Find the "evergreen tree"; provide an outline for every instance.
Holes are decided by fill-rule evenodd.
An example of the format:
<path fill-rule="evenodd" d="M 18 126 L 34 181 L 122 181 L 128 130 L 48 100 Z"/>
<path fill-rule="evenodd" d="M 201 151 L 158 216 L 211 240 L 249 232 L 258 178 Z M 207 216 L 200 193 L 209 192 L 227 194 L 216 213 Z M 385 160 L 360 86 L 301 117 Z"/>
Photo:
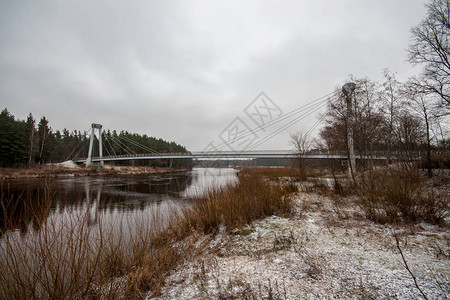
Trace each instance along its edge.
<path fill-rule="evenodd" d="M 48 120 L 44 117 L 42 117 L 38 125 L 38 142 L 39 150 L 38 159 L 39 163 L 44 163 L 47 158 L 49 158 L 51 134 L 51 130 L 48 126 Z"/>
<path fill-rule="evenodd" d="M 26 159 L 25 132 L 25 123 L 22 121 L 15 121 L 14 116 L 10 114 L 6 108 L 0 113 L 0 166 L 15 166 L 23 163 Z"/>
<path fill-rule="evenodd" d="M 15 120 L 13 115 L 5 108 L 0 114 L 0 167 L 11 167 L 23 165 L 31 166 L 35 162 L 43 163 L 56 162 L 61 162 L 67 159 L 86 158 L 89 144 L 89 137 L 83 132 L 75 130 L 70 133 L 67 129 L 59 130 L 53 133 L 48 121 L 45 116 L 41 118 L 36 129 L 36 121 L 31 113 L 27 117 L 26 121 Z M 187 152 L 186 148 L 174 142 L 169 142 L 159 139 L 126 131 L 122 131 L 118 134 L 115 130 L 112 131 L 108 130 L 102 133 L 104 155 L 124 155 L 132 153 L 152 153 L 157 152 L 164 153 L 175 152 L 179 153 L 183 152 Z M 179 167 L 189 167 L 192 163 L 192 159 L 175 161 L 165 160 L 130 161 L 118 162 L 120 164 L 133 164 L 147 166 L 156 166 L 165 167 L 171 165 Z M 98 145 L 98 140 L 96 136 L 95 145 Z"/>
<path fill-rule="evenodd" d="M 32 115 L 31 113 L 30 113 L 27 118 L 26 123 L 26 134 L 27 132 L 26 139 L 28 161 L 28 165 L 31 166 L 32 162 L 34 162 L 33 158 L 36 154 L 34 152 L 36 148 L 35 143 L 36 143 L 35 138 L 35 130 L 36 132 L 35 125 L 35 120 Z"/>

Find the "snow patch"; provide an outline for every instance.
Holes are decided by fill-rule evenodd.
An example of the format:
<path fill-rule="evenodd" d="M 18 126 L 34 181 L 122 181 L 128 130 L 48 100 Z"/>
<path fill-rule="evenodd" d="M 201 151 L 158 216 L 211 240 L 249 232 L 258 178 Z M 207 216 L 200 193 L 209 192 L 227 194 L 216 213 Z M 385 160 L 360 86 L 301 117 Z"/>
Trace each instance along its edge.
<path fill-rule="evenodd" d="M 77 168 L 81 168 L 78 165 L 71 160 L 70 160 L 57 164 L 60 166 L 66 168 L 73 168 L 71 169 Z"/>
<path fill-rule="evenodd" d="M 365 220 L 358 219 L 354 220 L 338 219 L 331 199 L 323 196 L 311 194 L 299 194 L 295 202 L 299 213 L 290 218 L 284 218 L 273 216 L 255 222 L 231 234 L 221 233 L 209 241 L 202 255 L 179 266 L 167 279 L 161 296 L 156 299 L 350 299 L 420 299 L 421 297 L 410 275 L 404 266 L 392 235 L 395 233 L 403 236 L 402 250 L 410 268 L 414 273 L 421 287 L 430 299 L 447 299 L 450 292 L 450 235 L 448 230 L 425 224 L 417 225 L 418 233 L 375 224 Z M 313 209 L 301 211 L 302 202 L 307 202 Z M 354 206 L 348 209 L 358 210 Z"/>

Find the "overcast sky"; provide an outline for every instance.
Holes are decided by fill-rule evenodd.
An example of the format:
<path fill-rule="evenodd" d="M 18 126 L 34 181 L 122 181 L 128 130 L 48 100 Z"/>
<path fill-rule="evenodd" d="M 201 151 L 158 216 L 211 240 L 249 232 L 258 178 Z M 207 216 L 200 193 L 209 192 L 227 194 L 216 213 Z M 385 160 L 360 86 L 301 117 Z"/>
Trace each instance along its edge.
<path fill-rule="evenodd" d="M 405 60 L 411 26 L 417 25 L 427 13 L 422 0 L 314 1 L 62 1 L 40 1 L 0 0 L 0 109 L 6 108 L 18 118 L 23 119 L 31 112 L 36 119 L 46 115 L 53 129 L 87 130 L 92 122 L 101 123 L 107 129 L 126 130 L 182 143 L 190 150 L 201 150 L 211 142 L 219 145 L 229 127 L 256 128 L 259 122 L 247 114 L 258 102 L 251 103 L 262 91 L 274 102 L 267 102 L 275 118 L 328 93 L 343 84 L 350 74 L 359 77 L 365 76 L 379 81 L 384 67 L 396 72 L 400 81 L 420 72 Z M 289 149 L 289 132 L 310 128 L 319 116 L 315 114 L 258 147 L 262 149 Z M 263 139 L 267 131 L 258 133 L 257 139 Z"/>

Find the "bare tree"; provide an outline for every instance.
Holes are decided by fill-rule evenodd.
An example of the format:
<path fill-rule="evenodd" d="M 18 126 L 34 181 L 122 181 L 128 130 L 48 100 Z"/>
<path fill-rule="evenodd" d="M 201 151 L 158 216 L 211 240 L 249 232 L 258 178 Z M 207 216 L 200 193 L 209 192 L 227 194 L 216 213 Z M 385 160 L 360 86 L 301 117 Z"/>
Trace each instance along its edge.
<path fill-rule="evenodd" d="M 297 154 L 298 158 L 299 167 L 302 169 L 306 166 L 305 162 L 305 158 L 306 152 L 310 149 L 311 145 L 311 140 L 309 137 L 309 133 L 307 132 L 299 131 L 290 135 L 291 139 L 290 140 L 291 145 L 293 146 Z"/>
<path fill-rule="evenodd" d="M 356 138 L 355 141 L 355 146 L 360 155 L 372 157 L 373 151 L 375 150 L 382 140 L 384 136 L 383 129 L 383 117 L 380 110 L 379 91 L 377 84 L 366 77 L 354 80 L 357 86 L 355 91 L 353 104 L 354 106 L 355 124 L 354 133 Z M 368 162 L 373 163 L 370 159 Z"/>
<path fill-rule="evenodd" d="M 427 100 L 428 95 L 416 90 L 418 86 L 410 82 L 405 85 L 404 94 L 407 95 L 407 99 L 413 110 L 420 114 L 422 117 L 425 125 L 426 141 L 427 146 L 426 151 L 427 152 L 426 156 L 428 168 L 428 175 L 431 179 L 432 175 L 431 164 L 431 139 L 432 141 L 431 132 L 431 127 L 433 116 L 430 101 Z"/>
<path fill-rule="evenodd" d="M 347 130 L 346 125 L 346 111 L 345 100 L 343 94 L 341 93 L 341 89 L 338 89 L 333 97 L 329 98 L 328 100 L 326 113 L 324 115 L 325 126 L 320 129 L 319 136 L 324 142 L 328 150 L 339 151 L 346 151 L 347 148 L 346 135 Z"/>
<path fill-rule="evenodd" d="M 450 114 L 450 47 L 449 43 L 450 29 L 450 2 L 447 0 L 432 0 L 427 6 L 428 10 L 428 14 L 424 20 L 417 26 L 412 28 L 412 32 L 411 43 L 408 50 L 409 53 L 408 60 L 414 64 L 421 64 L 425 67 L 420 77 L 411 79 L 411 83 L 416 85 L 415 89 L 427 94 L 433 94 L 438 96 L 440 100 L 438 104 L 442 108 L 444 114 Z"/>
<path fill-rule="evenodd" d="M 449 131 L 445 124 L 446 124 L 446 121 L 444 116 L 434 114 L 433 119 L 433 123 L 431 127 L 431 132 L 433 133 L 434 139 L 434 143 L 439 149 L 444 151 L 448 149 L 449 135 Z M 448 121 L 447 119 L 447 123 L 448 125 Z"/>
<path fill-rule="evenodd" d="M 367 78 L 351 78 L 349 79 L 357 85 L 353 95 L 352 107 L 354 116 L 353 132 L 355 152 L 360 155 L 366 156 L 370 156 L 373 151 L 380 147 L 384 136 L 383 127 L 383 117 L 380 111 L 380 106 L 378 94 L 378 86 L 372 81 Z M 325 142 L 329 149 L 334 150 L 347 151 L 347 130 L 346 109 L 347 111 L 345 96 L 341 93 L 337 93 L 334 97 L 330 98 L 325 115 L 325 121 L 326 125 L 320 130 L 320 136 Z"/>
<path fill-rule="evenodd" d="M 395 142 L 394 140 L 395 122 L 398 114 L 399 106 L 401 99 L 401 83 L 396 79 L 395 74 L 388 70 L 389 69 L 384 69 L 383 72 L 384 81 L 382 84 L 382 88 L 380 92 L 380 98 L 382 105 L 381 109 L 384 115 L 384 122 L 386 134 L 385 139 L 387 151 L 386 155 L 388 164 L 390 159 L 392 149 Z"/>
<path fill-rule="evenodd" d="M 395 124 L 394 131 L 396 139 L 397 148 L 405 155 L 405 159 L 409 159 L 411 155 L 411 150 L 417 150 L 417 146 L 423 143 L 425 134 L 423 128 L 424 127 L 420 117 L 417 116 L 414 112 L 409 109 L 403 109 L 397 113 L 397 116 L 395 120 Z"/>

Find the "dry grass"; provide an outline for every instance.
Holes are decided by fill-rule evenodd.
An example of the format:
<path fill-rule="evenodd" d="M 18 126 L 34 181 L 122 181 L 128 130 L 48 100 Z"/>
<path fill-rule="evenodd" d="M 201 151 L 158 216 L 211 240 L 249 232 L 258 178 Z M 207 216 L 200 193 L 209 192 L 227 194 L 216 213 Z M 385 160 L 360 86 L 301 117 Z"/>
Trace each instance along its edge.
<path fill-rule="evenodd" d="M 311 192 L 318 193 L 322 195 L 336 197 L 338 198 L 343 196 L 347 196 L 351 195 L 355 193 L 355 186 L 352 181 L 347 178 L 340 175 L 331 174 L 331 177 L 327 178 L 314 178 L 310 179 L 311 185 L 306 187 L 306 192 Z"/>
<path fill-rule="evenodd" d="M 426 222 L 431 224 L 446 225 L 446 219 L 450 214 L 448 185 L 449 180 L 446 172 L 441 172 L 432 179 L 427 179 L 424 172 L 421 172 L 414 164 L 399 164 L 372 170 L 359 175 L 355 183 L 347 178 L 334 176 L 330 178 L 313 178 L 309 180 L 310 184 L 304 191 L 325 195 L 333 199 L 334 209 L 340 215 L 345 218 L 339 211 L 349 205 L 359 205 L 367 219 L 382 224 L 388 223 L 393 224 Z"/>
<path fill-rule="evenodd" d="M 276 214 L 286 214 L 290 213 L 293 205 L 292 201 L 288 194 L 295 191 L 295 188 L 291 185 L 272 184 L 268 181 L 258 174 L 253 172 L 245 172 L 239 175 L 239 181 L 236 185 L 230 184 L 224 187 L 210 190 L 204 197 L 197 199 L 195 205 L 185 212 L 178 221 L 176 228 L 182 230 L 194 230 L 199 231 L 205 234 L 213 233 L 217 233 L 222 225 L 229 231 L 235 228 L 248 224 L 256 219 Z"/>
<path fill-rule="evenodd" d="M 162 254 L 174 252 L 171 243 L 157 243 L 157 232 L 149 226 L 150 223 L 139 223 L 123 219 L 117 222 L 117 228 L 113 229 L 101 223 L 96 226 L 90 226 L 84 213 L 76 210 L 62 219 L 54 215 L 49 216 L 45 223 L 39 231 L 21 235 L 17 232 L 9 232 L 4 235 L 1 243 L 0 254 L 4 259 L 0 263 L 0 298 L 11 299 L 93 299 L 140 298 L 144 281 L 157 284 L 162 281 L 161 276 L 170 269 L 170 266 L 153 268 L 161 265 L 160 261 L 171 261 L 171 256 Z M 142 265 L 146 265 L 146 272 L 142 272 Z"/>
<path fill-rule="evenodd" d="M 426 159 L 422 159 L 419 163 L 419 168 L 426 169 L 427 169 L 429 165 L 434 169 L 449 169 L 450 167 L 450 157 L 448 154 L 442 153 L 444 154 L 436 154 L 432 155 L 430 164 Z"/>
<path fill-rule="evenodd" d="M 256 168 L 245 168 L 241 169 L 240 174 L 254 174 L 268 178 L 272 180 L 276 180 L 284 178 L 288 178 L 295 181 L 303 181 L 308 179 L 308 178 L 320 176 L 324 174 L 324 171 L 320 169 L 306 168 L 299 168 L 277 167 L 272 168 L 268 167 L 258 167 Z"/>
<path fill-rule="evenodd" d="M 158 295 L 168 273 L 184 259 L 195 254 L 195 235 L 218 232 L 220 228 L 232 229 L 247 224 L 256 219 L 275 214 L 286 214 L 291 211 L 292 202 L 288 194 L 296 189 L 291 185 L 286 187 L 279 183 L 271 183 L 257 174 L 243 173 L 236 184 L 210 190 L 206 195 L 196 200 L 193 205 L 168 223 L 164 222 L 164 217 L 158 212 L 137 221 L 124 216 L 113 224 L 106 224 L 101 221 L 95 226 L 89 225 L 85 207 L 60 215 L 47 212 L 38 231 L 30 231 L 24 235 L 17 231 L 4 232 L 0 241 L 0 299 L 142 299 L 150 292 L 154 295 Z M 11 228 L 13 222 L 4 209 L 4 221 L 7 228 Z M 2 197 L 2 204 L 7 201 Z"/>
<path fill-rule="evenodd" d="M 357 190 L 362 200 L 361 205 L 369 219 L 379 223 L 412 223 L 425 222 L 442 225 L 445 223 L 445 219 L 449 214 L 449 207 L 448 198 L 440 191 L 429 187 L 426 183 L 423 176 L 418 169 L 408 165 L 404 165 L 396 167 L 386 168 L 376 170 L 367 174 L 365 180 L 365 184 L 361 184 Z"/>
<path fill-rule="evenodd" d="M 47 165 L 31 168 L 0 168 L 0 179 L 17 179 L 40 178 L 62 177 L 73 176 L 79 177 L 82 176 L 103 176 L 126 175 L 148 174 L 174 172 L 182 172 L 188 170 L 184 168 L 156 168 L 140 166 L 114 166 L 106 165 L 104 169 L 100 169 L 96 167 L 90 168 L 67 168 L 56 165 Z"/>

